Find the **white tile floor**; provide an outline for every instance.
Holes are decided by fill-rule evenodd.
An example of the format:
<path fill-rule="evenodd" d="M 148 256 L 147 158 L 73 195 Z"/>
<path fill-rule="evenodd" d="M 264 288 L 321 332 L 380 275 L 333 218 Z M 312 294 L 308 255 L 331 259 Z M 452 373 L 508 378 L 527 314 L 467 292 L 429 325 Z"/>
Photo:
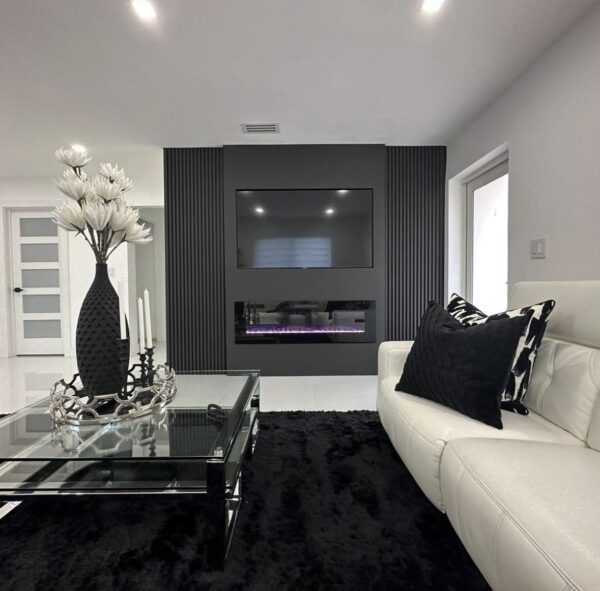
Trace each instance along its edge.
<path fill-rule="evenodd" d="M 301 410 L 338 411 L 363 410 L 375 410 L 377 387 L 377 376 L 296 376 L 277 377 L 263 376 L 261 380 L 261 410 L 266 411 Z"/>
<path fill-rule="evenodd" d="M 377 382 L 376 376 L 291 376 L 281 377 L 263 376 L 261 380 L 261 411 L 310 410 L 328 411 L 375 410 Z M 13 412 L 47 395 L 51 384 L 61 378 L 72 374 L 76 367 L 75 358 L 45 356 L 0 358 L 0 414 Z M 155 357 L 160 361 L 164 358 L 164 349 L 159 343 Z"/>

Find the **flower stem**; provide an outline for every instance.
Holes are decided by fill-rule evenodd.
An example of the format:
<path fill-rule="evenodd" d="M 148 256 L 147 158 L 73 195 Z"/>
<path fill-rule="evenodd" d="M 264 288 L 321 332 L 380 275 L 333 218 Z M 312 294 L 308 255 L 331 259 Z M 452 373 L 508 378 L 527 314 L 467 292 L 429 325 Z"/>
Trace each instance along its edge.
<path fill-rule="evenodd" d="M 125 236 L 124 238 L 108 252 L 106 256 L 106 260 L 107 260 L 114 250 L 124 242 L 125 242 Z"/>

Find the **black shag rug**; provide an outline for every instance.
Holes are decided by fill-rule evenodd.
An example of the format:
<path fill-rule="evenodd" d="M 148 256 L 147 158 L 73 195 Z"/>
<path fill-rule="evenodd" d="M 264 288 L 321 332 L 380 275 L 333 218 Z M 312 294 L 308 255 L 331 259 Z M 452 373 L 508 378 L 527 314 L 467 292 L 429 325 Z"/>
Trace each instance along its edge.
<path fill-rule="evenodd" d="M 289 590 L 480 590 L 488 587 L 445 518 L 426 499 L 394 451 L 374 412 L 325 412 L 261 413 L 261 430 L 255 455 L 244 471 L 245 497 L 224 572 L 204 572 L 202 507 L 187 499 L 127 498 L 115 499 L 65 498 L 27 501 L 0 521 L 0 589 L 37 591 L 82 589 L 95 590 Z"/>

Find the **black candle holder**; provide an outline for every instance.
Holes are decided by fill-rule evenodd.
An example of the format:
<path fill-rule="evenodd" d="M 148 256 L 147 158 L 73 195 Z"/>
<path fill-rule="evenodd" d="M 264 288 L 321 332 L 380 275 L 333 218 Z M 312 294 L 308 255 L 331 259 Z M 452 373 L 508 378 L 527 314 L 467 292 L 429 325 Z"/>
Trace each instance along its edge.
<path fill-rule="evenodd" d="M 146 387 L 154 384 L 154 378 L 156 373 L 156 369 L 153 358 L 154 352 L 154 347 L 148 347 L 142 352 L 138 352 L 138 356 L 140 361 L 139 365 L 135 363 L 129 371 L 130 376 L 133 369 L 137 367 L 141 370 L 139 376 L 135 381 L 135 385 Z"/>
<path fill-rule="evenodd" d="M 139 385 L 146 387 L 147 383 L 147 370 L 146 353 L 139 351 L 138 356 L 141 362 L 137 365 L 140 367 L 140 372 Z"/>
<path fill-rule="evenodd" d="M 155 369 L 153 357 L 154 353 L 154 347 L 146 347 L 146 371 L 148 384 L 153 386 L 155 373 Z"/>
<path fill-rule="evenodd" d="M 130 348 L 130 342 L 128 338 L 124 339 L 119 339 L 119 351 L 120 365 L 121 387 L 126 388 L 129 370 Z"/>

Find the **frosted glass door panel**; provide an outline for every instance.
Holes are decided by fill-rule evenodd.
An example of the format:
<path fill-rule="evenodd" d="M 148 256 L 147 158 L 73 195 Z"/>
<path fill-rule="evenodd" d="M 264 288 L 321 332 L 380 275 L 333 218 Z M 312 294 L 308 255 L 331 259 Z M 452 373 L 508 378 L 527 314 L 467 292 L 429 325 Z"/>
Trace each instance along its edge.
<path fill-rule="evenodd" d="M 58 243 L 52 244 L 21 244 L 21 262 L 58 262 L 59 260 Z"/>
<path fill-rule="evenodd" d="M 59 269 L 34 269 L 32 270 L 22 270 L 22 288 L 50 288 L 59 287 Z"/>
<path fill-rule="evenodd" d="M 11 211 L 11 238 L 12 284 L 11 294 L 13 303 L 15 334 L 15 351 L 17 355 L 61 355 L 68 351 L 67 338 L 70 332 L 68 320 L 68 279 L 62 266 L 66 246 L 65 241 L 66 233 L 58 229 L 51 217 L 51 211 Z"/>
<path fill-rule="evenodd" d="M 60 313 L 60 295 L 23 295 L 23 313 Z"/>
<path fill-rule="evenodd" d="M 42 237 L 51 236 L 55 237 L 58 236 L 58 227 L 51 218 L 40 217 L 38 218 L 22 218 L 19 220 L 20 224 L 20 233 L 21 237 Z"/>
<path fill-rule="evenodd" d="M 24 320 L 24 336 L 26 339 L 31 338 L 52 338 L 56 339 L 61 337 L 61 320 Z"/>

